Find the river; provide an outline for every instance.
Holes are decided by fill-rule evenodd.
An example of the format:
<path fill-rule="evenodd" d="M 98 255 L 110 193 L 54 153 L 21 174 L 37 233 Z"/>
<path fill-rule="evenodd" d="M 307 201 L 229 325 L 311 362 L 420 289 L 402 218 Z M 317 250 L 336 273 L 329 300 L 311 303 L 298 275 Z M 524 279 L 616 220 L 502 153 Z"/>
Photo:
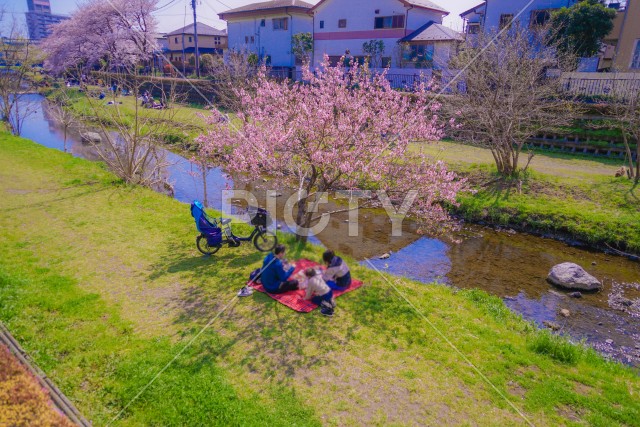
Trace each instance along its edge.
<path fill-rule="evenodd" d="M 369 211 L 360 213 L 359 237 L 348 237 L 348 213 L 333 215 L 326 230 L 310 240 L 363 261 L 367 259 L 380 270 L 427 283 L 438 282 L 460 288 L 480 288 L 503 299 L 508 307 L 541 327 L 552 321 L 575 340 L 583 340 L 603 353 L 626 364 L 640 367 L 640 263 L 620 257 L 573 247 L 558 241 L 507 230 L 497 231 L 491 228 L 465 223 L 461 230 L 444 238 L 427 237 L 417 234 L 415 224 L 406 221 L 402 237 L 391 237 L 391 223 L 386 215 Z M 50 114 L 45 99 L 33 94 L 33 99 L 41 101 L 36 111 L 26 119 L 22 136 L 48 147 L 66 151 L 75 156 L 95 160 L 98 156 L 89 145 L 82 143 L 77 130 L 71 130 L 65 145 L 62 130 Z M 604 289 L 599 293 L 585 294 L 579 299 L 569 297 L 568 293 L 550 286 L 545 279 L 551 267 L 562 262 L 575 262 L 604 282 Z M 195 199 L 204 199 L 203 180 L 199 167 L 178 154 L 167 152 L 167 158 L 171 164 L 165 172 L 174 189 L 174 197 L 188 204 Z M 222 192 L 231 183 L 220 169 L 212 169 L 207 175 L 207 198 L 211 207 L 221 208 Z M 636 302 L 631 307 L 617 306 L 609 302 L 617 292 Z M 560 309 L 568 309 L 571 316 L 565 317 L 560 314 Z M 285 197 L 279 197 L 277 203 L 282 210 Z M 389 259 L 379 259 L 378 255 L 390 253 Z"/>

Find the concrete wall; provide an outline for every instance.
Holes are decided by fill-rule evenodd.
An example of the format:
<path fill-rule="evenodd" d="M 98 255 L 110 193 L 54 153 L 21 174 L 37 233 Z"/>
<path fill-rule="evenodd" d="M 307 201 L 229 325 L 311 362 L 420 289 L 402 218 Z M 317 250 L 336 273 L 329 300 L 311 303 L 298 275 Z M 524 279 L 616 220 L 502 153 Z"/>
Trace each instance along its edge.
<path fill-rule="evenodd" d="M 271 56 L 271 66 L 278 67 L 295 67 L 295 56 L 292 52 L 292 35 L 299 33 L 312 32 L 313 28 L 311 15 L 296 13 L 291 15 L 279 14 L 257 14 L 253 17 L 247 18 L 229 18 L 228 25 L 229 49 L 257 53 L 261 58 Z M 274 29 L 273 19 L 288 18 L 288 30 Z M 264 19 L 264 26 L 261 25 Z"/>

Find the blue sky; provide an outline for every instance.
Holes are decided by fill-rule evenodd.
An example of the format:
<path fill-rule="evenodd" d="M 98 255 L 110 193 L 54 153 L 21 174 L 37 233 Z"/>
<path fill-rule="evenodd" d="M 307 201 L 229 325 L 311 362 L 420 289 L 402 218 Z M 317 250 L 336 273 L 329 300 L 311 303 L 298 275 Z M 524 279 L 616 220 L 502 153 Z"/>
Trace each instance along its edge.
<path fill-rule="evenodd" d="M 159 0 L 160 9 L 156 14 L 159 21 L 159 28 L 161 32 L 169 32 L 183 26 L 185 22 L 188 23 L 192 21 L 191 0 Z M 218 28 L 225 28 L 225 23 L 217 18 L 217 14 L 228 9 L 264 0 L 198 0 L 198 9 L 199 21 Z M 461 30 L 461 23 L 458 14 L 481 2 L 481 0 L 435 0 L 435 2 L 452 12 L 444 23 L 455 29 Z M 0 4 L 8 13 L 4 20 L 12 16 L 19 18 L 20 22 L 24 22 L 24 13 L 27 9 L 26 0 L 0 0 Z M 51 0 L 53 13 L 64 14 L 69 14 L 81 4 L 83 0 Z M 319 0 L 305 0 L 310 3 L 317 3 Z"/>

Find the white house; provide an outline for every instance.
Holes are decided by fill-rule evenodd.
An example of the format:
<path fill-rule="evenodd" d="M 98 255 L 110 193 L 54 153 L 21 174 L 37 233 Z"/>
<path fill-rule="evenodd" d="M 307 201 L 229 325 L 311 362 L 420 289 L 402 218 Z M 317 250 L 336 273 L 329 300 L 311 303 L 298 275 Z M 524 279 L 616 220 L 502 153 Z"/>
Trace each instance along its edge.
<path fill-rule="evenodd" d="M 463 32 L 468 35 L 475 35 L 479 34 L 482 30 L 482 26 L 484 22 L 484 18 L 486 11 L 486 1 L 483 1 L 470 9 L 460 14 L 464 24 L 464 28 Z"/>
<path fill-rule="evenodd" d="M 292 36 L 298 33 L 313 33 L 312 17 L 309 12 L 313 5 L 299 0 L 273 0 L 264 2 L 251 4 L 226 11 L 219 14 L 220 19 L 227 21 L 228 45 L 229 50 L 244 51 L 257 54 L 260 60 L 275 68 L 295 68 L 296 60 L 292 50 Z"/>
<path fill-rule="evenodd" d="M 373 40 L 383 40 L 385 48 L 381 65 L 396 68 L 422 68 L 445 67 L 452 50 L 462 39 L 462 35 L 442 25 L 443 18 L 450 12 L 430 0 L 322 0 L 310 10 L 313 18 L 314 52 L 313 62 L 316 66 L 322 62 L 324 55 L 328 55 L 331 61 L 336 63 L 343 55 L 361 61 L 368 55 L 363 51 L 363 43 Z"/>

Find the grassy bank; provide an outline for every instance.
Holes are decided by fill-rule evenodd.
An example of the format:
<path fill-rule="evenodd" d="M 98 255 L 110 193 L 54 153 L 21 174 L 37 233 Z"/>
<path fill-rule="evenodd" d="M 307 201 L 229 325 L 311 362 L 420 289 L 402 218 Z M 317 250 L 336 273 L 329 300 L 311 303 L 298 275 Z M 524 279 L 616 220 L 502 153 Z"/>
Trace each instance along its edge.
<path fill-rule="evenodd" d="M 629 252 L 640 253 L 640 188 L 624 177 L 615 178 L 615 173 L 623 164 L 622 160 L 589 157 L 547 152 L 538 152 L 530 164 L 530 171 L 519 179 L 506 182 L 498 181 L 493 159 L 489 150 L 451 142 L 440 142 L 421 147 L 428 153 L 447 162 L 455 170 L 468 177 L 477 193 L 461 196 L 458 213 L 464 218 L 475 222 L 484 221 L 493 224 L 565 236 L 596 246 L 610 245 Z"/>
<path fill-rule="evenodd" d="M 33 358 L 94 425 L 105 425 L 125 408 L 115 425 L 305 425 L 438 424 L 523 425 L 523 418 L 505 401 L 504 396 L 537 425 L 640 425 L 640 379 L 635 371 L 603 360 L 593 352 L 537 330 L 508 310 L 500 300 L 478 291 L 456 291 L 443 286 L 428 286 L 376 273 L 353 264 L 354 275 L 366 281 L 366 287 L 340 298 L 335 318 L 327 319 L 315 313 L 301 316 L 259 293 L 241 301 L 234 297 L 251 270 L 260 264 L 261 256 L 249 247 L 225 249 L 212 258 L 202 258 L 195 249 L 195 230 L 186 205 L 144 189 L 124 186 L 100 166 L 2 133 L 0 143 L 0 317 Z M 429 324 L 441 331 L 498 389 L 496 393 Z M 319 258 L 321 248 L 296 246 L 292 244 L 291 257 Z M 196 340 L 129 406 L 131 399 L 196 336 Z M 404 297 L 425 314 L 427 321 L 413 310 Z M 212 318 L 211 327 L 197 335 Z"/>

